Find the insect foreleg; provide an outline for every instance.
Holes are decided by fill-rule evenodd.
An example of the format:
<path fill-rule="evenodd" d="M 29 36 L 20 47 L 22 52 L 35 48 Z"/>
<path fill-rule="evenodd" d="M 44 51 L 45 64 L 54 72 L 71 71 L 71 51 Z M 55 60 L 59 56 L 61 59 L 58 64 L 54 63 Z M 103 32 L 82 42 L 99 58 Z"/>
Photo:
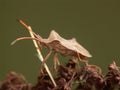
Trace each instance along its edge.
<path fill-rule="evenodd" d="M 48 59 L 52 53 L 52 50 L 50 50 L 50 51 L 46 56 L 43 61 L 41 65 L 41 70 L 42 68 L 42 67 L 44 64 Z"/>

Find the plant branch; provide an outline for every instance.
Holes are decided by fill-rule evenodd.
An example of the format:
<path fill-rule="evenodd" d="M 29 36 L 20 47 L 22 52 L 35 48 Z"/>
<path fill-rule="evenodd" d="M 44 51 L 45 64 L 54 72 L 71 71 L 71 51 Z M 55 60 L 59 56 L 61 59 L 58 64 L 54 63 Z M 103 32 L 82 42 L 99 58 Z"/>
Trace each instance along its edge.
<path fill-rule="evenodd" d="M 33 39 L 33 42 L 35 47 L 38 54 L 38 57 L 41 61 L 42 63 L 44 59 L 42 55 L 39 47 L 36 40 Z M 34 34 L 36 33 L 33 33 L 32 28 L 26 24 L 21 20 L 18 21 L 29 31 L 31 37 L 34 38 L 35 38 Z M 53 78 L 53 77 L 46 63 L 44 63 L 44 66 L 49 76 L 55 87 L 57 86 L 54 79 Z"/>

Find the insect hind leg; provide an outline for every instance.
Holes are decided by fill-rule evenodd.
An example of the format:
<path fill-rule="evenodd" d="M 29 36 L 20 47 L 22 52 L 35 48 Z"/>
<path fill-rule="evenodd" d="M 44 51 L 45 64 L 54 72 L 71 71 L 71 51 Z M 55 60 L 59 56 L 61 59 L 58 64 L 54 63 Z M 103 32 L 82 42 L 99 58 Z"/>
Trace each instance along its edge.
<path fill-rule="evenodd" d="M 88 61 L 86 60 L 81 59 L 79 53 L 77 53 L 78 59 L 81 63 L 82 61 L 87 67 L 88 65 Z"/>

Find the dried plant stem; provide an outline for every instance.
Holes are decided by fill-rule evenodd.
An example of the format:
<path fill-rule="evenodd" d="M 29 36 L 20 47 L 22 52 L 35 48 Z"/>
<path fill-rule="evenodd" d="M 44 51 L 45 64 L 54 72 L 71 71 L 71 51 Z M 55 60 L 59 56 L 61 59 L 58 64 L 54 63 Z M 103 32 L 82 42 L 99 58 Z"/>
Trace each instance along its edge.
<path fill-rule="evenodd" d="M 44 60 L 38 45 L 36 41 L 37 40 L 33 40 L 33 42 L 38 54 L 38 57 L 41 61 L 42 63 L 43 61 Z M 49 76 L 55 87 L 57 86 L 54 79 L 53 78 L 53 77 L 46 63 L 44 63 L 44 66 Z M 36 38 L 35 37 L 33 34 L 32 28 L 31 27 L 26 25 L 22 20 L 18 21 L 24 26 L 26 27 L 26 30 L 27 28 L 32 38 Z"/>

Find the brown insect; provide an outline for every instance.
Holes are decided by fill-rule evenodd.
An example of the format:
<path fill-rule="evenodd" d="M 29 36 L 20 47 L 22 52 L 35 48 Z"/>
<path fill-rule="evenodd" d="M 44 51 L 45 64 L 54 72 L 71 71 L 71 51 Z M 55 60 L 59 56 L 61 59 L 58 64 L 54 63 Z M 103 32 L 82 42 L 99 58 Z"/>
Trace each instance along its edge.
<path fill-rule="evenodd" d="M 76 57 L 82 62 L 87 62 L 84 60 L 82 60 L 83 58 L 88 57 L 92 57 L 92 55 L 81 45 L 77 42 L 75 38 L 70 39 L 68 40 L 63 38 L 54 30 L 53 29 L 50 33 L 49 37 L 46 39 L 42 38 L 41 36 L 36 34 L 32 31 L 33 35 L 34 33 L 35 38 L 28 37 L 24 37 L 18 38 L 14 41 L 12 42 L 15 43 L 16 41 L 28 39 L 33 39 L 37 41 L 40 47 L 44 47 L 49 49 L 50 50 L 49 52 L 44 59 L 43 63 L 45 63 L 48 59 L 52 52 L 54 52 L 54 68 L 56 68 L 56 64 L 60 65 L 59 64 L 59 62 L 57 57 L 57 53 L 58 53 L 64 56 L 72 56 L 73 58 Z M 22 24 L 22 25 L 28 29 L 28 25 L 27 25 L 21 20 L 18 21 Z"/>

